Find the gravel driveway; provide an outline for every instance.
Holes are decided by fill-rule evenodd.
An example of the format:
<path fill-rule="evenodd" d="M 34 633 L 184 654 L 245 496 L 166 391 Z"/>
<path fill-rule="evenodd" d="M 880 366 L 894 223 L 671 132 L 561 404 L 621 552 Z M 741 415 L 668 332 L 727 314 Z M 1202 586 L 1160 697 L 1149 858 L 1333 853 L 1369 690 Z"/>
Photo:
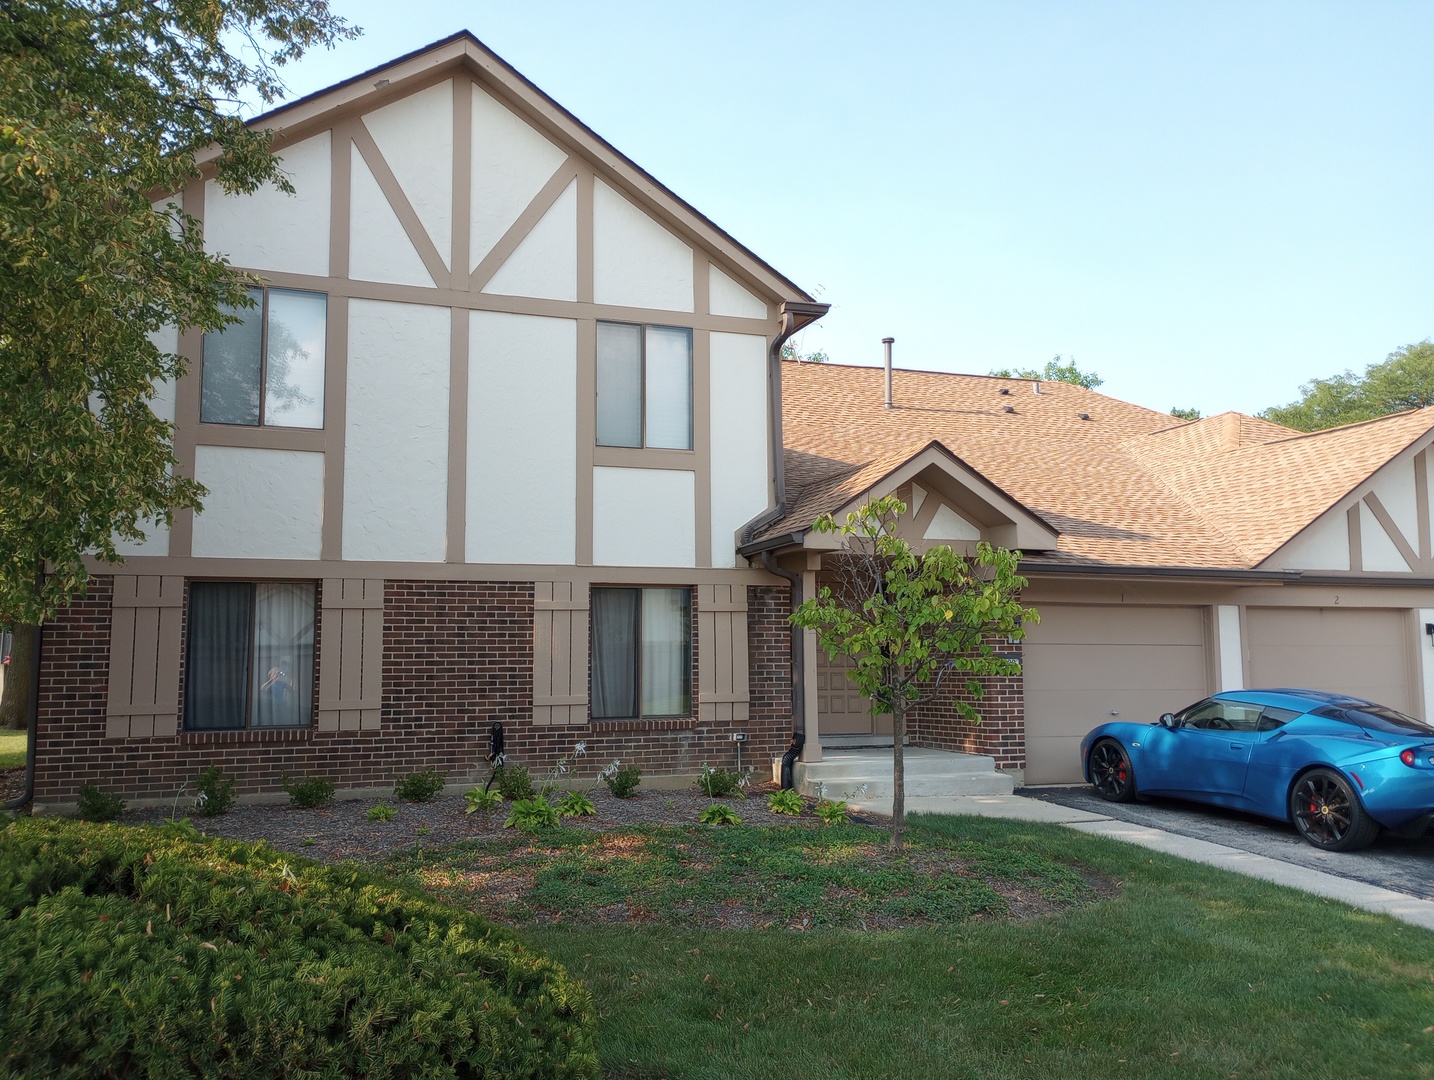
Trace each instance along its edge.
<path fill-rule="evenodd" d="M 1383 835 L 1364 851 L 1348 853 L 1319 852 L 1298 836 L 1292 825 L 1230 810 L 1156 796 L 1124 804 L 1107 803 L 1086 786 L 1075 787 L 1029 787 L 1018 790 L 1016 794 L 1231 847 L 1428 900 L 1434 900 L 1434 832 L 1414 841 Z"/>

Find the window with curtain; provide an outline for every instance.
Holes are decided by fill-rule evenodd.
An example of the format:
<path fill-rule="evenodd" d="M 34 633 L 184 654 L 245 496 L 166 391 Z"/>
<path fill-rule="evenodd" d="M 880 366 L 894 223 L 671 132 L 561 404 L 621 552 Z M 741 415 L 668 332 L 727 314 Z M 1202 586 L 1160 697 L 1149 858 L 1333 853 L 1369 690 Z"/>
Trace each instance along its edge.
<path fill-rule="evenodd" d="M 327 297 L 320 293 L 280 289 L 253 288 L 247 291 L 255 306 L 225 309 L 240 320 L 205 336 L 201 380 L 201 421 L 207 423 L 321 429 L 324 421 L 324 384 L 326 341 Z"/>
<path fill-rule="evenodd" d="M 692 330 L 683 328 L 598 322 L 597 329 L 597 444 L 602 446 L 675 449 L 693 449 L 692 402 Z"/>
<path fill-rule="evenodd" d="M 593 719 L 623 719 L 691 715 L 691 590 L 679 588 L 600 588 L 591 590 L 592 710 Z"/>
<path fill-rule="evenodd" d="M 191 730 L 221 730 L 307 726 L 312 723 L 316 594 L 314 583 L 193 582 L 189 590 L 185 709 L 185 728 Z"/>

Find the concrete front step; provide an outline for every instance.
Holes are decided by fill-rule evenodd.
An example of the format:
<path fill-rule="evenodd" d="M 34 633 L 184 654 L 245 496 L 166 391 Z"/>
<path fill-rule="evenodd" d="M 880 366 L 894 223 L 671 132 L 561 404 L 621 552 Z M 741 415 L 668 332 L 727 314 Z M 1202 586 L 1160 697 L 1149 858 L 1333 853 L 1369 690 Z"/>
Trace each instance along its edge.
<path fill-rule="evenodd" d="M 1014 788 L 1012 777 L 996 770 L 994 759 L 988 756 L 951 753 L 916 747 L 907 747 L 904 755 L 905 793 L 912 798 L 994 795 L 1010 795 Z M 821 762 L 797 763 L 794 770 L 794 784 L 803 795 L 846 799 L 888 800 L 893 796 L 892 755 L 891 750 L 865 749 L 828 751 Z"/>

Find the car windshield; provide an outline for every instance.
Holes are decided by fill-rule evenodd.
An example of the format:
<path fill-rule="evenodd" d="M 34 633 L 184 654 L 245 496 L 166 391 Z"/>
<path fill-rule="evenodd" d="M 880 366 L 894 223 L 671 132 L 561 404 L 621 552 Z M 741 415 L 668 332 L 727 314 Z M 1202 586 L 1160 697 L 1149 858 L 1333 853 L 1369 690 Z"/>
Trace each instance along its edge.
<path fill-rule="evenodd" d="M 1434 726 L 1421 720 L 1408 716 L 1398 711 L 1381 705 L 1369 704 L 1357 706 L 1345 706 L 1340 710 L 1346 719 L 1363 727 L 1395 735 L 1434 735 Z"/>

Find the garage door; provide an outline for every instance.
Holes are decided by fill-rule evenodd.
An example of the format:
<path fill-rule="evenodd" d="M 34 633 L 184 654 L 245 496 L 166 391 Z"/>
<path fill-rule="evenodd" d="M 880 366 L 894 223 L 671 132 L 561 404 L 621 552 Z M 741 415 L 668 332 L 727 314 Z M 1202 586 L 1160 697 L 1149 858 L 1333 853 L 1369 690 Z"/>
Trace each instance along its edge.
<path fill-rule="evenodd" d="M 1149 722 L 1208 694 L 1204 608 L 1038 605 L 1042 622 L 1029 628 L 1023 651 L 1027 755 L 1027 784 L 1080 782 L 1079 742 L 1095 725 L 1114 719 Z"/>
<path fill-rule="evenodd" d="M 1373 700 L 1405 712 L 1411 712 L 1411 635 L 1407 611 L 1387 609 L 1310 608 L 1247 608 L 1245 630 L 1248 646 L 1250 688 L 1299 687 L 1351 694 Z"/>

